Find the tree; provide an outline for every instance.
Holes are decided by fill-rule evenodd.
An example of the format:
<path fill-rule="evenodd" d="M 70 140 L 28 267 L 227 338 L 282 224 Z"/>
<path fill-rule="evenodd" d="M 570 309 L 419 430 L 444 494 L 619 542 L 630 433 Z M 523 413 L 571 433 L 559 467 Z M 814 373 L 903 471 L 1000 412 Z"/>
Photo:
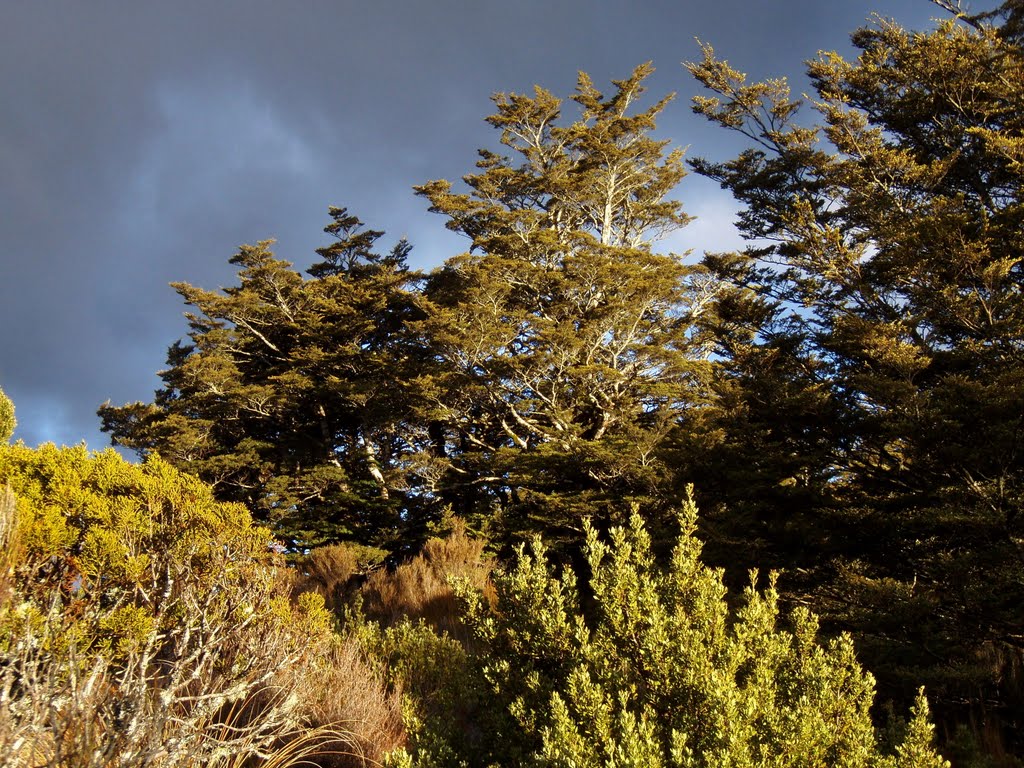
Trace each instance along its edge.
<path fill-rule="evenodd" d="M 803 608 L 786 621 L 781 618 L 774 586 L 761 593 L 751 584 L 738 611 L 731 611 L 721 573 L 700 562 L 701 543 L 695 538 L 696 508 L 690 499 L 679 514 L 682 529 L 668 568 L 656 567 L 649 536 L 639 514 L 633 514 L 627 527 L 613 527 L 606 542 L 588 525 L 586 551 L 592 603 L 584 618 L 581 592 L 572 568 L 555 575 L 539 538 L 528 551 L 521 547 L 510 571 L 496 578 L 497 603 L 493 606 L 467 589 L 468 616 L 479 637 L 475 657 L 492 692 L 479 700 L 485 722 L 500 723 L 496 708 L 513 721 L 473 754 L 460 754 L 461 743 L 439 739 L 444 727 L 416 735 L 412 755 L 423 765 L 527 765 L 584 768 L 603 766 L 795 766 L 828 765 L 922 768 L 949 766 L 931 747 L 932 731 L 924 698 L 919 695 L 911 725 L 895 744 L 879 745 L 869 711 L 873 696 L 873 679 L 858 665 L 848 636 L 821 645 L 816 638 L 817 620 Z"/>
<path fill-rule="evenodd" d="M 652 495 L 661 477 L 659 450 L 666 434 L 696 398 L 694 391 L 704 369 L 690 330 L 705 297 L 692 271 L 676 255 L 655 253 L 654 242 L 690 220 L 668 196 L 684 174 L 681 152 L 649 136 L 670 96 L 641 111 L 634 111 L 651 65 L 642 65 L 605 97 L 582 72 L 573 98 L 581 112 L 573 123 L 561 125 L 562 101 L 538 86 L 532 95 L 497 94 L 497 112 L 489 117 L 510 157 L 481 149 L 478 171 L 462 178 L 469 192 L 456 192 L 449 181 L 433 181 L 417 188 L 452 229 L 470 239 L 470 252 L 454 257 L 430 276 L 425 289 L 428 311 L 422 327 L 444 372 L 433 380 L 436 456 L 445 463 L 447 493 L 468 517 L 498 507 L 507 531 L 539 529 L 577 536 L 585 513 L 609 514 L 608 497 Z"/>
<path fill-rule="evenodd" d="M 828 369 L 814 348 L 801 317 L 792 315 L 766 288 L 775 278 L 772 272 L 741 254 L 705 253 L 704 264 L 718 279 L 715 296 L 697 322 L 715 355 L 705 405 L 672 437 L 670 452 L 678 488 L 699 480 L 698 496 L 705 512 L 701 520 L 712 562 L 728 563 L 731 577 L 739 581 L 750 568 L 805 568 L 827 553 L 819 518 L 821 506 L 830 498 L 836 447 L 843 440 L 844 413 L 841 400 L 831 385 Z"/>
<path fill-rule="evenodd" d="M 817 591 L 819 608 L 858 631 L 859 642 L 891 691 L 909 692 L 906 678 L 926 676 L 946 703 L 966 698 L 1003 707 L 1007 733 L 1020 726 L 1012 713 L 1022 691 L 1005 672 L 1021 655 L 1022 518 L 1024 379 L 1024 304 L 1021 300 L 1024 144 L 1024 111 L 1020 110 L 1024 60 L 1013 34 L 977 21 L 972 27 L 948 21 L 926 34 L 913 34 L 882 20 L 852 36 L 861 53 L 856 63 L 828 53 L 809 64 L 820 124 L 803 126 L 784 80 L 749 83 L 709 48 L 690 70 L 713 94 L 695 99 L 696 112 L 751 139 L 751 147 L 730 162 L 695 161 L 695 168 L 731 190 L 743 207 L 739 222 L 752 247 L 731 259 L 759 275 L 741 286 L 784 316 L 805 342 L 840 416 L 837 429 L 822 420 L 808 427 L 830 437 L 831 453 L 821 464 L 830 504 L 820 512 L 820 530 L 838 567 Z"/>
<path fill-rule="evenodd" d="M 8 396 L 0 388 L 0 444 L 8 442 L 12 436 L 16 426 L 15 412 L 14 405 Z"/>
<path fill-rule="evenodd" d="M 407 458 L 419 450 L 417 433 L 408 425 L 415 406 L 410 367 L 417 353 L 407 325 L 420 316 L 413 290 L 421 277 L 407 268 L 408 244 L 403 241 L 383 256 L 372 249 L 381 232 L 363 229 L 360 220 L 343 209 L 332 208 L 328 231 L 336 242 L 317 251 L 323 260 L 310 268 L 308 279 L 271 254 L 269 241 L 243 247 L 230 261 L 239 268 L 239 285 L 217 293 L 183 283 L 173 285 L 191 307 L 189 343 L 176 343 L 170 348 L 164 382 L 153 403 L 100 408 L 104 428 L 115 442 L 145 454 L 154 453 L 212 483 L 219 498 L 242 502 L 296 548 L 343 539 L 389 547 L 396 546 L 406 525 L 417 522 Z"/>

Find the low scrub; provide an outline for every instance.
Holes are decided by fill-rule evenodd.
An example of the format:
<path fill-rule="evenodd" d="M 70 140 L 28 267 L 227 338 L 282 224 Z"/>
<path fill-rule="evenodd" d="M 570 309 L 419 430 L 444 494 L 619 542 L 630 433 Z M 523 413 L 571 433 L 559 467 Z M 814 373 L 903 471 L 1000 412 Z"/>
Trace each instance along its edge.
<path fill-rule="evenodd" d="M 153 457 L 140 466 L 128 464 L 113 452 L 91 455 L 83 448 L 28 447 L 0 447 L 0 482 L 9 486 L 0 503 L 0 760 L 6 766 L 72 766 L 79 768 L 122 766 L 240 766 L 258 758 L 265 765 L 331 764 L 370 765 L 403 740 L 398 701 L 366 663 L 354 640 L 337 637 L 321 596 L 309 593 L 292 600 L 280 590 L 281 563 L 266 531 L 254 525 L 242 506 L 215 502 L 208 487 Z"/>
<path fill-rule="evenodd" d="M 496 606 L 467 586 L 461 590 L 478 646 L 469 658 L 453 654 L 449 663 L 450 695 L 435 700 L 475 704 L 476 712 L 440 712 L 435 705 L 421 709 L 410 751 L 394 758 L 397 766 L 531 765 L 566 768 L 633 766 L 676 768 L 846 766 L 850 768 L 942 768 L 949 765 L 933 750 L 927 703 L 921 695 L 910 720 L 885 739 L 878 737 L 870 715 L 875 681 L 857 664 L 849 637 L 819 643 L 815 618 L 803 609 L 781 618 L 773 579 L 764 591 L 755 588 L 755 573 L 740 610 L 730 610 L 721 572 L 702 565 L 692 500 L 681 511 L 682 530 L 668 568 L 657 567 L 642 519 L 635 514 L 628 527 L 612 529 L 607 541 L 587 526 L 586 549 L 591 587 L 586 611 L 573 569 L 555 576 L 542 542 L 520 551 L 513 569 L 495 578 Z M 416 659 L 415 648 L 431 647 L 407 628 L 404 659 Z M 474 739 L 451 721 L 487 723 L 487 731 Z M 418 657 L 436 662 L 443 656 L 434 649 Z M 412 669 L 408 679 L 423 679 L 424 671 Z M 463 691 L 474 684 L 481 687 L 472 698 Z"/>
<path fill-rule="evenodd" d="M 449 535 L 428 540 L 419 554 L 392 571 L 381 569 L 371 575 L 362 589 L 363 607 L 369 617 L 391 626 L 405 620 L 422 621 L 437 630 L 464 640 L 469 640 L 462 617 L 462 606 L 452 587 L 453 580 L 467 583 L 486 595 L 493 594 L 490 577 L 494 562 L 484 553 L 485 541 L 471 537 L 462 520 L 454 519 Z"/>

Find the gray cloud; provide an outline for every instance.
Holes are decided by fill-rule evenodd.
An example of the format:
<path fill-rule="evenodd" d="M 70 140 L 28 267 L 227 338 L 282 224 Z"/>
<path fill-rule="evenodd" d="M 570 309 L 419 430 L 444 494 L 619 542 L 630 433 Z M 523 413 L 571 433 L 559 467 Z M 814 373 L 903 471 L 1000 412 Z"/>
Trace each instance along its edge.
<path fill-rule="evenodd" d="M 94 411 L 100 402 L 149 399 L 168 344 L 183 334 L 182 306 L 166 282 L 179 279 L 214 288 L 233 279 L 227 260 L 239 244 L 276 236 L 279 255 L 304 265 L 312 261 L 329 204 L 347 205 L 371 225 L 413 240 L 417 265 L 432 266 L 464 247 L 412 194 L 410 186 L 437 177 L 456 178 L 471 169 L 476 147 L 495 141 L 484 121 L 492 91 L 526 89 L 539 82 L 560 95 L 571 91 L 577 70 L 588 70 L 599 84 L 651 58 L 659 69 L 650 83 L 653 94 L 679 90 L 680 97 L 661 121 L 661 134 L 699 154 L 727 153 L 726 139 L 692 117 L 686 101 L 695 90 L 678 63 L 697 54 L 694 37 L 700 37 L 754 76 L 791 74 L 800 88 L 801 62 L 821 48 L 845 48 L 848 33 L 874 9 L 916 27 L 935 14 L 927 0 L 879 0 L 874 7 L 852 0 L 775 2 L 666 0 L 471 2 L 465 0 L 346 2 L 320 0 L 176 3 L 57 0 L 10 0 L 0 34 L 0 297 L 0 384 L 17 403 L 18 436 L 31 445 L 44 440 L 105 446 Z M 708 183 L 687 179 L 679 190 L 689 211 L 703 218 L 669 246 L 699 249 L 728 246 L 730 204 Z"/>

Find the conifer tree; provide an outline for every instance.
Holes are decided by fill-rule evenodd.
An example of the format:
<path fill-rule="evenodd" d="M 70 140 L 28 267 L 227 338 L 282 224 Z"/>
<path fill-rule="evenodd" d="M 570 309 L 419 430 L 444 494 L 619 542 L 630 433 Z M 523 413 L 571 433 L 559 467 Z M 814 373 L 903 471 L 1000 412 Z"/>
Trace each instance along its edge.
<path fill-rule="evenodd" d="M 573 100 L 581 110 L 575 121 L 562 123 L 563 101 L 538 86 L 532 95 L 498 93 L 489 123 L 499 130 L 508 156 L 481 149 L 478 171 L 463 177 L 468 192 L 455 191 L 449 181 L 434 181 L 417 188 L 451 229 L 468 237 L 471 249 L 432 273 L 425 290 L 430 306 L 423 328 L 446 372 L 434 382 L 436 455 L 447 463 L 449 487 L 465 515 L 499 505 L 510 528 L 579 533 L 582 514 L 599 510 L 608 495 L 650 495 L 660 482 L 659 451 L 665 435 L 690 403 L 701 368 L 693 353 L 690 318 L 700 310 L 702 295 L 678 255 L 655 252 L 655 242 L 690 219 L 669 195 L 684 174 L 681 152 L 650 136 L 669 96 L 642 110 L 635 108 L 651 65 L 642 65 L 605 96 L 581 73 Z"/>
<path fill-rule="evenodd" d="M 945 700 L 984 699 L 1001 707 L 1007 732 L 1019 731 L 1021 688 L 1006 671 L 1020 659 L 1024 475 L 1021 421 L 1024 410 L 1024 303 L 1021 298 L 1024 146 L 1024 58 L 1012 28 L 999 29 L 977 19 L 970 26 L 947 20 L 930 33 L 910 33 L 882 19 L 852 36 L 860 57 L 853 63 L 828 52 L 809 64 L 819 125 L 802 123 L 784 80 L 751 83 L 710 50 L 689 70 L 713 93 L 695 99 L 696 112 L 751 139 L 751 147 L 729 162 L 696 161 L 695 168 L 731 190 L 743 207 L 739 223 L 751 246 L 726 260 L 749 276 L 741 288 L 790 323 L 806 352 L 790 357 L 807 363 L 830 405 L 806 428 L 832 445 L 825 455 L 807 455 L 808 468 L 819 470 L 831 509 L 822 511 L 815 540 L 826 545 L 834 576 L 816 591 L 829 616 L 859 630 L 859 641 L 890 691 L 909 691 L 926 666 L 931 690 Z M 752 348 L 762 355 L 772 336 L 756 325 Z M 1003 7 L 1008 23 L 1014 19 L 1012 2 Z M 784 413 L 786 397 L 773 404 Z"/>
<path fill-rule="evenodd" d="M 731 574 L 739 578 L 750 568 L 806 567 L 825 550 L 817 514 L 828 499 L 834 475 L 833 455 L 842 438 L 844 415 L 842 400 L 831 386 L 827 367 L 817 354 L 803 319 L 787 312 L 785 306 L 766 289 L 776 277 L 772 272 L 741 254 L 706 253 L 703 264 L 720 279 L 714 300 L 698 321 L 715 355 L 706 403 L 672 439 L 670 456 L 675 467 L 677 488 L 694 481 L 706 513 L 702 518 L 712 561 L 729 564 Z"/>
<path fill-rule="evenodd" d="M 363 229 L 360 220 L 343 209 L 331 208 L 332 223 L 325 229 L 336 241 L 318 251 L 323 260 L 310 267 L 308 279 L 271 254 L 269 241 L 243 247 L 230 261 L 239 268 L 239 285 L 216 293 L 181 282 L 173 285 L 191 307 L 189 342 L 171 345 L 162 386 L 153 403 L 100 408 L 104 428 L 116 443 L 146 454 L 153 452 L 210 482 L 221 499 L 245 502 L 260 520 L 272 523 L 280 536 L 302 546 L 342 539 L 387 546 L 396 545 L 404 526 L 416 518 L 403 456 L 415 452 L 416 434 L 407 426 L 415 399 L 410 393 L 411 338 L 405 326 L 418 315 L 412 290 L 420 277 L 407 269 L 408 244 L 403 241 L 383 256 L 372 249 L 381 232 Z"/>

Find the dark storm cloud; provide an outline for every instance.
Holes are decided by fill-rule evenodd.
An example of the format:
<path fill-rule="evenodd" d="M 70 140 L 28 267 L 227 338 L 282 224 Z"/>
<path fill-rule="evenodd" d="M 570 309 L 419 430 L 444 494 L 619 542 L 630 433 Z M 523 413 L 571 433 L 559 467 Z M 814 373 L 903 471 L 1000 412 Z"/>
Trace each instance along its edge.
<path fill-rule="evenodd" d="M 681 96 L 661 120 L 661 134 L 699 154 L 716 155 L 723 139 L 691 116 L 686 102 L 695 90 L 678 63 L 697 56 L 697 36 L 754 76 L 796 74 L 818 48 L 844 48 L 848 33 L 874 10 L 916 27 L 936 13 L 926 0 L 756 2 L 745 0 L 650 2 L 455 2 L 102 2 L 11 0 L 0 33 L 0 306 L 0 384 L 18 405 L 19 436 L 31 445 L 46 440 L 103 446 L 94 411 L 107 397 L 116 403 L 151 397 L 167 345 L 184 332 L 181 303 L 166 282 L 180 279 L 213 288 L 232 280 L 227 260 L 239 244 L 276 236 L 280 255 L 303 265 L 311 262 L 329 204 L 347 205 L 372 226 L 413 240 L 417 265 L 435 265 L 464 246 L 411 194 L 410 185 L 439 177 L 456 178 L 471 169 L 475 148 L 494 139 L 484 122 L 491 92 L 544 85 L 560 95 L 572 90 L 577 69 L 588 70 L 600 85 L 651 58 L 659 69 L 649 84 L 654 95 L 676 89 Z M 708 183 L 688 179 L 679 192 L 699 221 L 669 245 L 676 250 L 730 247 L 736 240 L 730 229 L 731 206 Z"/>

